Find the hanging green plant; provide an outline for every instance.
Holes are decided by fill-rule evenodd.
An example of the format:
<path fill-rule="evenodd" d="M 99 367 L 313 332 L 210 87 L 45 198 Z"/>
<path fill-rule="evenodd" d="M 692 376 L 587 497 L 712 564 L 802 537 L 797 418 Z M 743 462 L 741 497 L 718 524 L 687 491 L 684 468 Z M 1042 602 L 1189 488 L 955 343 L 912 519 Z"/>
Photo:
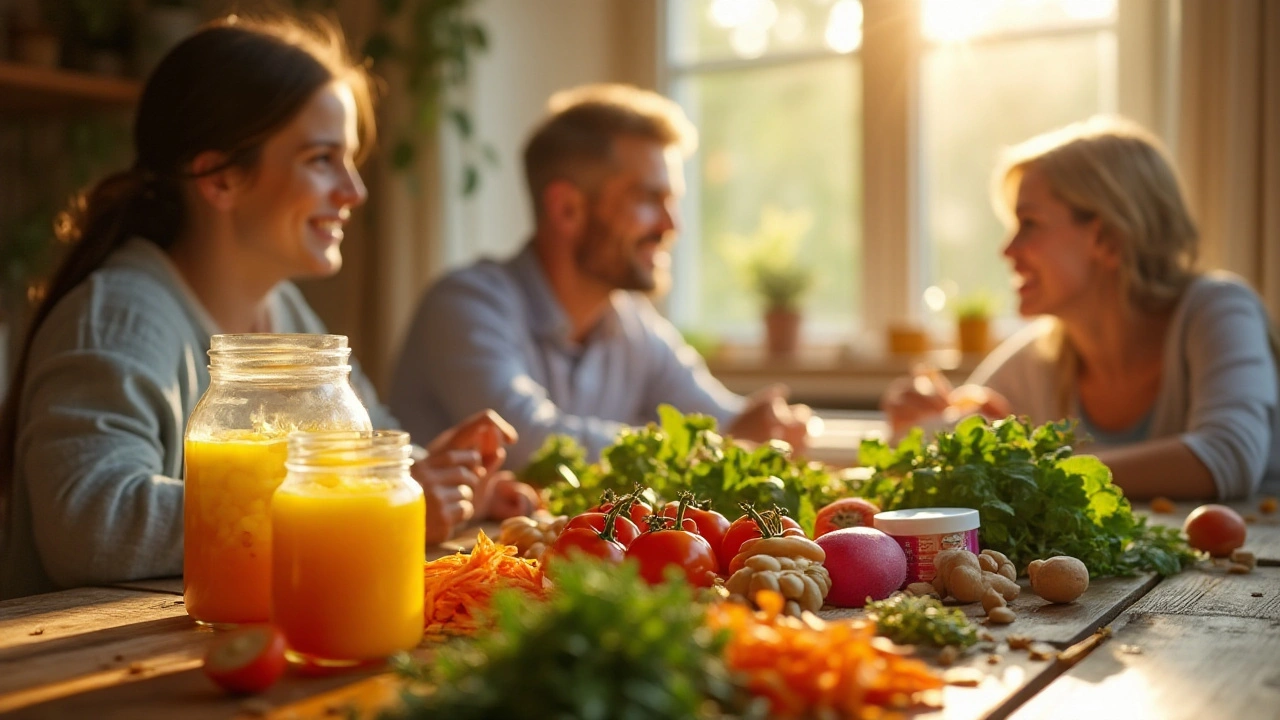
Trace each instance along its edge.
<path fill-rule="evenodd" d="M 443 119 L 450 123 L 461 142 L 463 161 L 462 187 L 464 195 L 471 195 L 479 187 L 481 163 L 495 165 L 498 157 L 492 146 L 478 139 L 470 113 L 458 97 L 467 84 L 475 56 L 487 50 L 489 43 L 486 30 L 473 16 L 476 0 L 380 0 L 381 24 L 365 43 L 364 54 L 374 62 L 374 70 L 396 63 L 404 69 L 408 89 L 412 97 L 410 121 L 392 146 L 391 159 L 394 168 L 402 170 L 412 165 L 418 153 L 418 139 L 432 134 Z"/>

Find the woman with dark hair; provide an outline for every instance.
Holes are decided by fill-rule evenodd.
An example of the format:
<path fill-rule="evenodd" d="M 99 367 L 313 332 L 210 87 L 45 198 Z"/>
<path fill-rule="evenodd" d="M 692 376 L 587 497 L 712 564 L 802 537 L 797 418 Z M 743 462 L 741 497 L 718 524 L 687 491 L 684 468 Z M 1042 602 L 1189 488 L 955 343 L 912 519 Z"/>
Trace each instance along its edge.
<path fill-rule="evenodd" d="M 344 223 L 367 195 L 356 166 L 375 135 L 369 85 L 363 68 L 348 58 L 340 34 L 325 21 L 251 21 L 234 16 L 205 27 L 170 51 L 149 78 L 136 111 L 134 166 L 100 181 L 59 223 L 72 245 L 33 318 L 0 421 L 0 494 L 7 502 L 0 560 L 0 597 L 15 597 L 64 587 L 179 574 L 182 569 L 183 437 L 186 420 L 209 383 L 206 356 L 213 333 L 326 332 L 290 279 L 328 276 L 339 271 Z M 481 413 L 440 436 L 415 474 L 428 494 L 428 530 L 438 542 L 473 511 L 471 487 L 503 461 L 503 444 L 515 440 L 510 427 L 493 413 Z M 356 365 L 351 377 L 377 428 L 396 426 Z"/>

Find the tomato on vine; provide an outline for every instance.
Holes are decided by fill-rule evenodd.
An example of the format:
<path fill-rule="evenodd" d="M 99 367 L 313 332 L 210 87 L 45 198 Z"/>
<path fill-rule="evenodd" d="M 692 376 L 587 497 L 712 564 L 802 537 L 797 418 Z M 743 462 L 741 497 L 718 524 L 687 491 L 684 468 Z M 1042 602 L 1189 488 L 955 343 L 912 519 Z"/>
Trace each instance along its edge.
<path fill-rule="evenodd" d="M 664 581 L 664 574 L 668 566 L 678 567 L 684 574 L 688 582 L 695 587 L 709 587 L 714 581 L 718 567 L 718 561 L 714 550 L 708 541 L 692 529 L 676 529 L 696 526 L 691 519 L 684 517 L 688 499 L 686 495 L 678 505 L 675 517 L 655 516 L 649 520 L 650 530 L 640 535 L 627 550 L 627 559 L 634 558 L 638 564 L 641 577 L 651 584 L 658 584 Z"/>
<path fill-rule="evenodd" d="M 633 496 L 628 496 L 616 504 L 605 514 L 602 526 L 599 530 L 589 525 L 582 527 L 570 527 L 567 523 L 565 530 L 558 536 L 549 549 L 549 559 L 557 557 L 567 557 L 573 554 L 586 554 L 618 564 L 626 558 L 627 548 L 618 540 L 617 527 L 619 520 L 631 524 L 620 515 L 628 509 Z"/>
<path fill-rule="evenodd" d="M 729 566 L 732 560 L 738 553 L 743 543 L 751 539 L 760 538 L 762 534 L 756 522 L 748 512 L 731 523 L 724 537 L 719 548 L 720 569 L 722 574 L 728 574 Z M 783 535 L 794 535 L 805 536 L 798 522 L 788 516 L 779 514 L 783 528 Z M 744 509 L 751 506 L 743 504 Z"/>
<path fill-rule="evenodd" d="M 565 525 L 565 531 L 572 529 L 585 528 L 599 533 L 604 530 L 607 516 L 607 512 L 587 512 L 571 518 Z M 626 548 L 642 533 L 636 524 L 626 517 L 619 515 L 616 520 L 615 529 L 616 540 Z"/>
<path fill-rule="evenodd" d="M 691 505 L 685 509 L 685 517 L 694 523 L 696 531 L 718 552 L 731 525 L 727 518 L 715 510 L 699 508 Z M 678 511 L 679 502 L 673 501 L 665 505 L 662 511 L 663 516 L 674 518 Z"/>

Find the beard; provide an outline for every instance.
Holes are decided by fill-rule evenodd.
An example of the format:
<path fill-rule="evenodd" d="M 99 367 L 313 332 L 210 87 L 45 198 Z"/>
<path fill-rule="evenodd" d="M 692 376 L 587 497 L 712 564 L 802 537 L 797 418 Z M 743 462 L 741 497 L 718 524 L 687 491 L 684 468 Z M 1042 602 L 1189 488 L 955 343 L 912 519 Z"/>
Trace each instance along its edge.
<path fill-rule="evenodd" d="M 661 285 L 670 284 L 659 282 L 658 275 L 667 273 L 668 269 L 660 263 L 651 268 L 638 257 L 637 249 L 648 246 L 659 246 L 663 244 L 663 234 L 657 233 L 633 241 L 610 228 L 593 213 L 578 243 L 575 259 L 579 271 L 612 289 L 647 292 L 652 292 Z"/>

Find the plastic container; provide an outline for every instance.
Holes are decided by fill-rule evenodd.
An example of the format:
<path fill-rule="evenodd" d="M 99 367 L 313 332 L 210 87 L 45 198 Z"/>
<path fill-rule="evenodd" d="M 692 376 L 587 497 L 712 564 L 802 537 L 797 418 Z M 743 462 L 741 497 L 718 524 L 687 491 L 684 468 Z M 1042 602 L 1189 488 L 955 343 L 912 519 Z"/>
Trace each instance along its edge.
<path fill-rule="evenodd" d="M 924 508 L 881 512 L 874 516 L 874 527 L 892 537 L 901 545 L 907 557 L 908 569 L 905 584 L 931 581 L 935 575 L 933 560 L 939 551 L 955 548 L 965 548 L 976 554 L 980 551 L 978 535 L 980 524 L 979 514 L 976 510 L 960 508 Z"/>
<path fill-rule="evenodd" d="M 187 423 L 184 460 L 184 599 L 187 613 L 201 623 L 224 625 L 266 622 L 270 615 L 271 557 L 270 501 L 285 475 L 286 438 L 293 430 L 372 430 L 369 415 L 350 384 L 349 348 L 343 335 L 255 334 L 251 335 L 214 335 L 210 352 L 210 384 Z"/>
<path fill-rule="evenodd" d="M 288 473 L 272 500 L 272 623 L 283 632 L 291 659 L 313 665 L 351 665 L 385 658 L 396 652 L 413 648 L 421 641 L 424 624 L 425 503 L 422 487 L 409 476 L 409 434 L 395 430 L 371 433 L 295 433 L 289 438 Z"/>

